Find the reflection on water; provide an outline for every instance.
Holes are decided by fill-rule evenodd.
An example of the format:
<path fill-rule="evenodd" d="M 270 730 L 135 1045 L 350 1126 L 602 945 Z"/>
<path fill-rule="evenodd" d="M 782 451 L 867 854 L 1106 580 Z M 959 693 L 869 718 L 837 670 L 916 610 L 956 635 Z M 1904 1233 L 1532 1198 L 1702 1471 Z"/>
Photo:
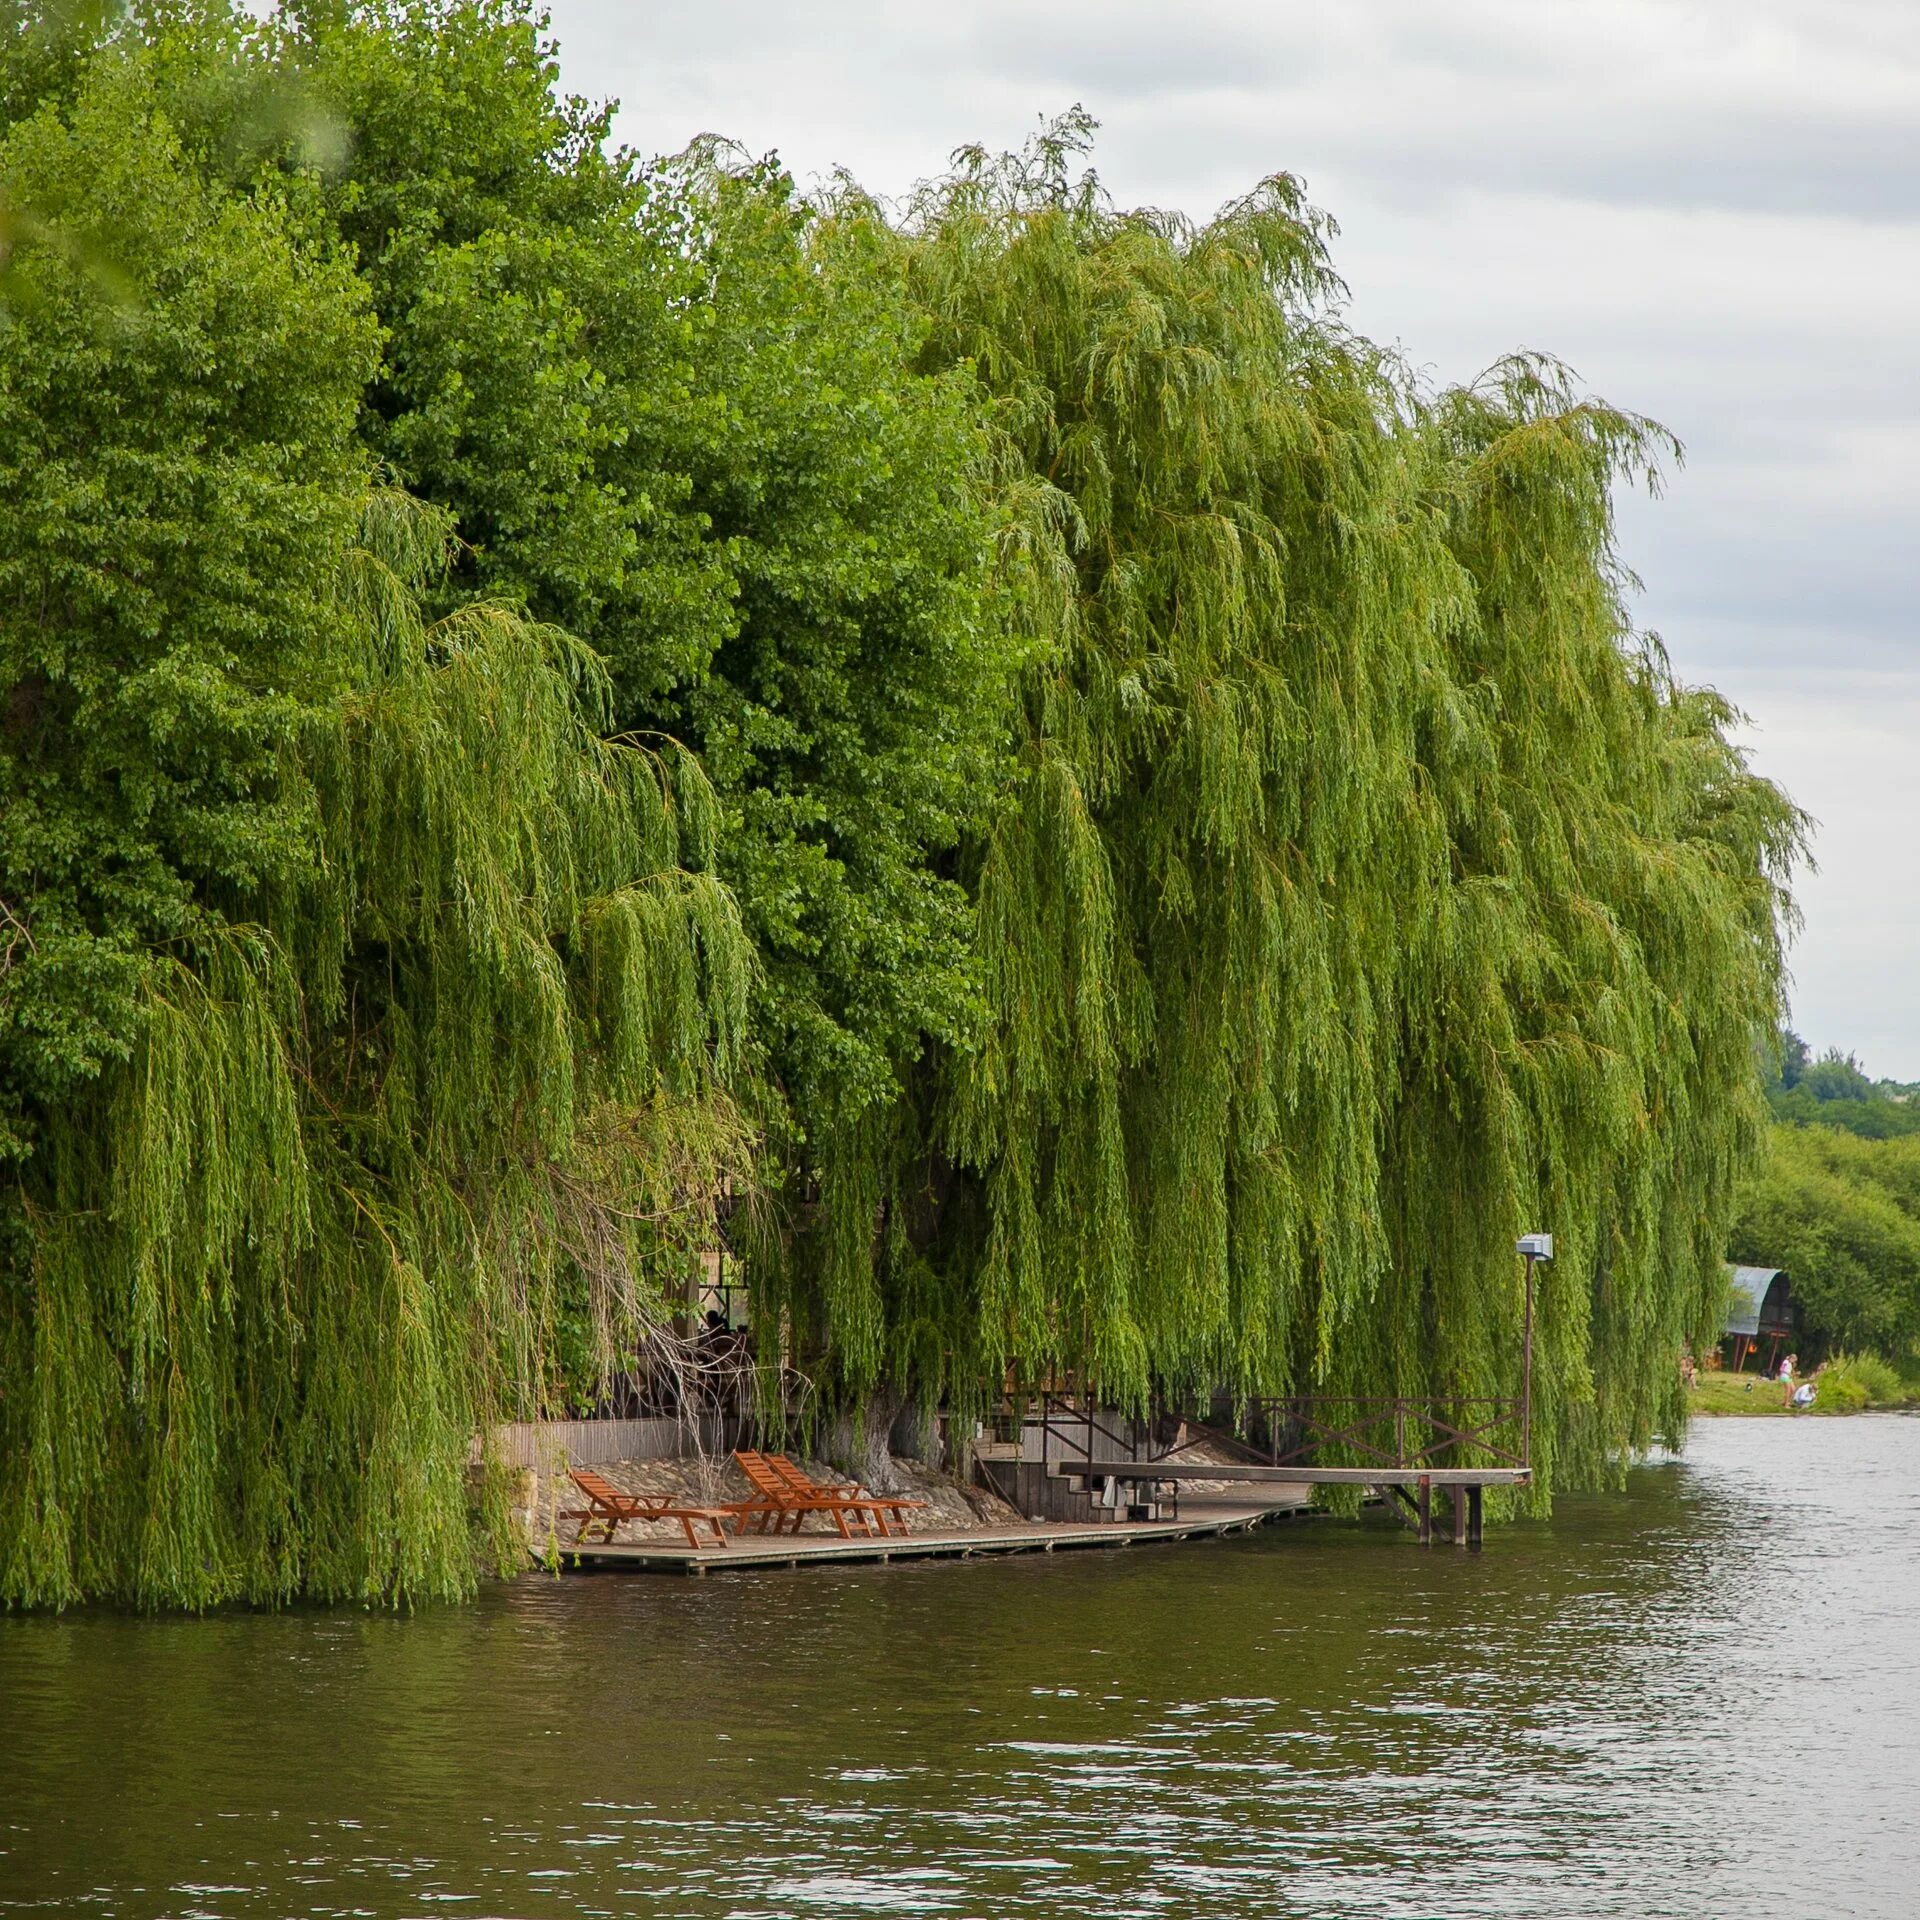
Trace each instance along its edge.
<path fill-rule="evenodd" d="M 1476 1557 L 1374 1524 L 1326 1523 L 1182 1549 L 684 1580 L 608 1577 L 517 1582 L 468 1608 L 395 1619 L 325 1614 L 148 1622 L 106 1616 L 0 1620 L 0 1911 L 202 1915 L 463 1914 L 1245 1916 L 1908 1916 L 1920 1911 L 1920 1419 L 1701 1423 L 1684 1462 L 1637 1471 L 1625 1497 L 1566 1501 L 1552 1524 L 1499 1528 Z"/>

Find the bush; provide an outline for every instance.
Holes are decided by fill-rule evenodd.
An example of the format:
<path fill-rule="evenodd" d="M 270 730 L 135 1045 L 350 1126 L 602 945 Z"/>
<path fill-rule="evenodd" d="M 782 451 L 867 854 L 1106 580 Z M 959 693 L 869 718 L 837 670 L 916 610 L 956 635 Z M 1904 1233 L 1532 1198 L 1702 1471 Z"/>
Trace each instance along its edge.
<path fill-rule="evenodd" d="M 1821 1126 L 1774 1126 L 1762 1168 L 1744 1191 L 1739 1219 L 1730 1242 L 1731 1258 L 1789 1270 L 1795 1301 L 1805 1314 L 1800 1336 L 1824 1348 L 1884 1354 L 1902 1352 L 1920 1336 L 1920 1139 L 1865 1140 Z"/>
<path fill-rule="evenodd" d="M 1816 1406 L 1827 1412 L 1860 1411 L 1868 1406 L 1895 1403 L 1906 1397 L 1900 1375 L 1889 1363 L 1875 1354 L 1837 1355 L 1818 1373 Z"/>
<path fill-rule="evenodd" d="M 1850 1369 L 1833 1363 L 1821 1372 L 1817 1384 L 1816 1406 L 1823 1412 L 1850 1412 L 1862 1410 L 1870 1403 L 1867 1388 L 1855 1378 Z"/>
<path fill-rule="evenodd" d="M 1866 1388 L 1871 1405 L 1895 1404 L 1905 1398 L 1903 1382 L 1896 1368 L 1876 1354 L 1859 1355 L 1852 1363 L 1855 1378 Z"/>

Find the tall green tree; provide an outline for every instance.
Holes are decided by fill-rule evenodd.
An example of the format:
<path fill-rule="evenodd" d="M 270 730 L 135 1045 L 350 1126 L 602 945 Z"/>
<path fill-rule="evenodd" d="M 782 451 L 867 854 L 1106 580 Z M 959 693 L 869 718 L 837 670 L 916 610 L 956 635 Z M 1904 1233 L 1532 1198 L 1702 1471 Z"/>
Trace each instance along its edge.
<path fill-rule="evenodd" d="M 477 1430 L 548 1402 L 558 1318 L 586 1316 L 610 1348 L 638 1336 L 712 1227 L 714 1196 L 743 1166 L 744 1132 L 723 1088 L 741 1053 L 749 956 L 732 899 L 710 873 L 714 799 L 688 756 L 611 742 L 610 685 L 596 656 L 512 606 L 451 597 L 447 516 L 383 487 L 358 431 L 381 336 L 353 267 L 298 190 L 226 188 L 182 143 L 162 54 L 110 42 L 73 86 L 0 137 L 0 205 L 35 213 L 15 230 L 0 337 L 0 689 L 0 1170 L 0 1599 L 41 1604 L 106 1593 L 150 1604 L 462 1593 L 477 1571 L 467 1468 Z M 503 1489 L 482 1483 L 479 1518 L 498 1542 Z"/>
<path fill-rule="evenodd" d="M 1868 1350 L 1898 1361 L 1920 1344 L 1920 1142 L 1911 1137 L 1872 1139 L 1822 1125 L 1777 1124 L 1770 1129 L 1764 1158 L 1744 1188 L 1728 1245 L 1739 1262 L 1786 1268 L 1805 1332 L 1821 1350 Z"/>
<path fill-rule="evenodd" d="M 1725 704 L 1676 684 L 1622 612 L 1610 489 L 1658 456 L 1656 428 L 1576 397 L 1550 363 L 1510 362 L 1474 388 L 1430 397 L 1338 324 L 1326 226 L 1281 175 L 1208 224 L 1114 208 L 1076 163 L 1088 128 L 1071 119 L 1018 157 L 973 153 L 917 201 L 905 237 L 915 295 L 933 319 L 926 364 L 972 366 L 994 397 L 1009 469 L 1048 491 L 1069 571 L 1023 691 L 1017 798 L 978 846 L 978 921 L 991 1015 L 980 1049 L 952 1062 L 942 1139 L 973 1182 L 945 1255 L 955 1350 L 1079 1368 L 1120 1398 L 1166 1384 L 1471 1394 L 1509 1389 L 1518 1372 L 1517 1230 L 1551 1225 L 1561 1248 L 1543 1316 L 1540 1461 L 1589 1477 L 1679 1419 L 1671 1356 L 1713 1316 L 1734 1181 L 1758 1124 L 1753 1047 L 1777 1016 L 1781 887 L 1799 821 L 1728 743 Z M 1036 614 L 1049 605 L 1045 569 L 1029 582 Z"/>
<path fill-rule="evenodd" d="M 1204 225 L 1108 203 L 1072 118 L 1017 157 L 970 152 L 898 215 L 711 145 L 657 164 L 608 147 L 609 110 L 562 96 L 544 23 L 515 0 L 318 0 L 267 19 L 212 0 L 13 35 L 0 50 L 6 468 L 0 474 L 5 813 L 0 835 L 0 1121 L 9 1176 L 0 1343 L 0 1591 L 17 1598 L 456 1592 L 471 1575 L 467 1448 L 490 1416 L 545 1405 L 583 1326 L 602 1365 L 658 1312 L 731 1180 L 757 1311 L 847 1408 L 979 1395 L 1003 1367 L 1066 1367 L 1121 1402 L 1156 1386 L 1484 1395 L 1517 1374 L 1517 1230 L 1555 1230 L 1538 1372 L 1542 1479 L 1599 1476 L 1680 1417 L 1673 1354 L 1712 1327 L 1732 1196 L 1762 1113 L 1753 1061 L 1777 1021 L 1783 888 L 1799 817 L 1741 761 L 1717 696 L 1681 685 L 1625 617 L 1611 497 L 1670 453 L 1664 435 L 1528 358 L 1437 394 L 1341 325 L 1328 226 L 1281 175 Z"/>
<path fill-rule="evenodd" d="M 1855 1057 L 1830 1048 L 1816 1060 L 1802 1039 L 1790 1030 L 1782 1029 L 1767 1056 L 1767 1099 L 1774 1119 L 1794 1124 L 1838 1128 L 1868 1139 L 1888 1139 L 1920 1132 L 1920 1104 L 1914 1087 L 1886 1080 L 1871 1081 Z"/>
<path fill-rule="evenodd" d="M 978 1020 L 969 901 L 953 870 L 954 848 L 1004 786 L 1007 700 L 1020 642 L 994 599 L 989 563 L 1001 523 L 979 398 L 966 370 L 917 367 L 925 324 L 906 299 L 903 262 L 875 211 L 851 192 L 829 206 L 805 202 L 776 163 L 749 163 L 710 145 L 652 168 L 606 148 L 607 111 L 556 97 L 552 49 L 519 6 L 450 4 L 310 9 L 257 56 L 326 113 L 346 155 L 324 189 L 331 221 L 353 248 L 388 345 L 366 420 L 369 442 L 415 489 L 451 510 L 468 549 L 466 580 L 566 626 L 606 658 L 619 729 L 679 740 L 700 757 L 721 799 L 718 858 L 754 941 L 758 1099 L 784 1209 L 762 1255 L 806 1242 L 806 1195 L 844 1169 L 930 1047 L 964 1044 Z"/>

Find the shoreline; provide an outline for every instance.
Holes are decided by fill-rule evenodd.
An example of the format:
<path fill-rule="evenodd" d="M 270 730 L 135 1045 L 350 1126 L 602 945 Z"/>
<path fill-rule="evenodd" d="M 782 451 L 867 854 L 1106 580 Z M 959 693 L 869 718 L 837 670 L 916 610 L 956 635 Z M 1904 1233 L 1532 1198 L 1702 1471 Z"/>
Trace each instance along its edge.
<path fill-rule="evenodd" d="M 1795 1408 L 1782 1405 L 1778 1382 L 1764 1380 L 1753 1383 L 1749 1405 L 1747 1388 L 1709 1398 L 1696 1389 L 1687 1390 L 1688 1417 L 1702 1419 L 1803 1418 L 1834 1419 L 1879 1414 L 1920 1416 L 1920 1397 L 1858 1406 L 1813 1406 Z"/>

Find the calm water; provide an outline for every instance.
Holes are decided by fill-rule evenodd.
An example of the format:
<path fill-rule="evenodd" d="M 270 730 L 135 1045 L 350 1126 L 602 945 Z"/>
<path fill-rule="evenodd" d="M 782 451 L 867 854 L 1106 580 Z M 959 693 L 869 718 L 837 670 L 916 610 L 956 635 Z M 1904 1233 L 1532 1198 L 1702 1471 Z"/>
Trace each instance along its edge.
<path fill-rule="evenodd" d="M 1920 1912 L 1920 1418 L 1701 1423 L 1684 1462 L 1640 1470 L 1624 1498 L 1568 1501 L 1552 1524 L 1498 1529 L 1478 1557 L 1375 1525 L 1328 1522 L 1188 1549 L 689 1580 L 609 1577 L 516 1583 L 472 1607 L 392 1620 L 319 1614 L 178 1621 L 0 1619 L 0 1914 L 255 1915 L 418 1914 L 1328 1916 L 1911 1916 Z"/>

